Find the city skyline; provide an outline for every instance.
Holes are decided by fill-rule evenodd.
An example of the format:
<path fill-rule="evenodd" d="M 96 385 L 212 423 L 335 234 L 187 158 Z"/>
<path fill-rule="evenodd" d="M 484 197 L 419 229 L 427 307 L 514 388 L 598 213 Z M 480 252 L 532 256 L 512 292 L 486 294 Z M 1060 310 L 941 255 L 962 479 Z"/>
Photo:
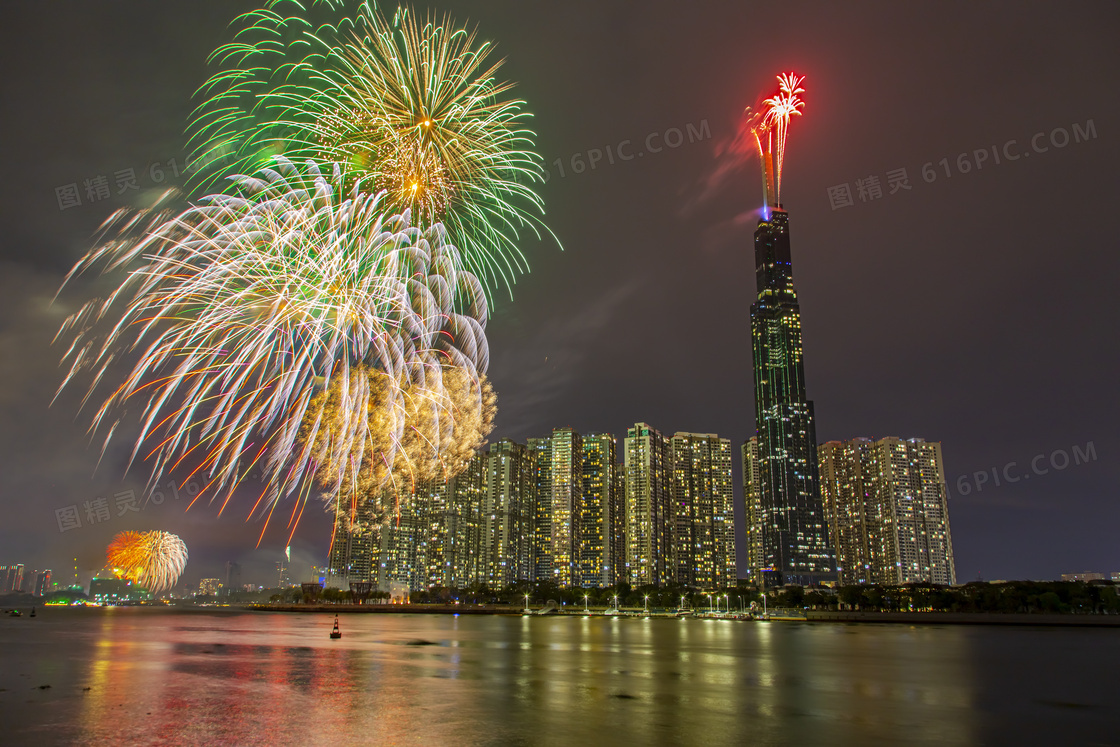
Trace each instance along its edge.
<path fill-rule="evenodd" d="M 642 420 L 670 432 L 717 432 L 740 445 L 752 432 L 744 285 L 752 264 L 743 250 L 756 223 L 757 181 L 754 165 L 721 171 L 720 147 L 731 137 L 742 108 L 784 68 L 805 74 L 810 92 L 805 116 L 794 124 L 782 198 L 793 215 L 804 338 L 819 441 L 918 435 L 943 444 L 959 579 L 1049 576 L 1113 564 L 1105 531 L 1118 518 L 1109 486 L 1116 482 L 1114 408 L 1097 400 L 1116 364 L 1096 329 L 1116 316 L 1105 281 L 1117 273 L 1103 216 L 1115 192 L 1106 164 L 1116 159 L 1115 106 L 1099 82 L 1067 74 L 1074 68 L 1111 76 L 1110 51 L 1101 45 L 1069 43 L 1084 25 L 1056 11 L 1033 8 L 1019 18 L 1054 34 L 1055 47 L 1010 70 L 998 50 L 1024 43 L 994 8 L 981 11 L 985 30 L 919 8 L 906 9 L 907 22 L 941 38 L 963 37 L 961 57 L 934 71 L 919 64 L 922 50 L 905 48 L 883 18 L 852 25 L 838 10 L 791 6 L 788 26 L 747 51 L 732 42 L 752 35 L 753 19 L 746 9 L 729 10 L 716 35 L 682 34 L 668 6 L 652 6 L 641 35 L 617 36 L 622 10 L 581 7 L 583 21 L 547 18 L 543 9 L 475 8 L 451 3 L 446 8 L 497 40 L 533 110 L 549 175 L 546 203 L 564 248 L 525 243 L 534 271 L 515 286 L 513 302 L 498 297 L 490 325 L 493 379 L 501 397 L 494 441 L 526 439 L 566 425 L 581 433 L 612 432 Z M 43 111 L 43 118 L 13 117 L 12 179 L 4 183 L 3 254 L 6 260 L 7 380 L 6 468 L 4 554 L 64 577 L 75 554 L 84 573 L 100 568 L 104 546 L 120 530 L 166 529 L 184 537 L 193 553 L 186 577 L 216 576 L 231 558 L 263 581 L 288 544 L 299 563 L 323 565 L 330 517 L 308 510 L 294 538 L 280 527 L 255 547 L 261 525 L 243 522 L 260 492 L 248 484 L 223 513 L 202 501 L 188 512 L 163 481 L 161 503 L 144 503 L 144 468 L 126 471 L 128 451 L 111 448 L 100 461 L 68 394 L 49 406 L 60 375 L 51 339 L 72 298 L 49 305 L 61 279 L 108 213 L 171 181 L 193 92 L 205 77 L 204 59 L 229 22 L 231 7 L 203 5 L 188 15 L 169 8 L 77 10 L 48 24 L 34 7 L 15 8 L 8 49 L 28 60 L 28 73 L 11 92 L 14 111 Z M 1052 214 L 1055 183 L 1078 208 L 1076 263 L 1053 262 L 1053 246 L 1069 239 Z M 54 188 L 107 175 L 111 197 L 60 211 Z M 578 63 L 579 86 L 553 69 L 572 42 L 597 51 Z M 1004 81 L 994 99 L 970 73 L 1000 70 Z M 540 22 L 557 25 L 557 35 L 530 41 L 516 30 Z M 152 26 L 179 29 L 160 45 L 135 42 Z M 134 169 L 140 189 L 116 193 L 114 172 Z M 73 505 L 82 527 L 60 532 L 55 512 Z M 662 59 L 640 40 L 646 36 L 682 43 Z M 109 519 L 89 523 L 84 503 L 107 499 Z M 828 190 L 846 184 L 854 204 L 833 206 Z M 117 497 L 131 490 L 142 509 L 131 511 Z M 618 48 L 630 48 L 640 65 L 614 58 Z M 625 65 L 627 83 L 599 74 Z M 1094 459 L 1062 462 L 1092 444 Z M 90 59 L 55 76 L 61 60 Z M 887 176 L 905 169 L 909 190 Z M 601 205 L 622 194 L 607 219 Z M 1073 369 L 1085 380 L 1068 386 Z"/>

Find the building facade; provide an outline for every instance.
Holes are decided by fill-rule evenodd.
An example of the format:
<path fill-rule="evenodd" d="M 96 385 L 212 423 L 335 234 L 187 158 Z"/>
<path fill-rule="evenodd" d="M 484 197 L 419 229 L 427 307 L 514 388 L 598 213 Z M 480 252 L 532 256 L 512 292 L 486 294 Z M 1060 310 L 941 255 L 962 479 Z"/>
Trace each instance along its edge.
<path fill-rule="evenodd" d="M 490 446 L 486 462 L 486 491 L 482 538 L 482 551 L 485 556 L 487 580 L 493 588 L 499 588 L 530 580 L 532 576 L 532 536 L 536 481 L 534 456 L 528 447 L 508 439 L 504 439 Z"/>
<path fill-rule="evenodd" d="M 558 428 L 553 431 L 551 438 L 551 514 L 550 519 L 552 580 L 559 586 L 564 587 L 581 585 L 581 555 L 582 473 L 583 452 L 581 435 L 570 428 Z"/>
<path fill-rule="evenodd" d="M 532 581 L 547 581 L 553 579 L 552 560 L 552 530 L 551 526 L 552 512 L 552 465 L 551 438 L 528 438 L 527 447 L 531 454 L 533 462 L 533 480 L 534 484 L 533 497 L 531 540 Z"/>
<path fill-rule="evenodd" d="M 827 442 L 819 447 L 824 504 L 831 536 L 835 538 L 840 581 L 846 584 L 877 584 L 894 585 L 917 582 L 950 585 L 956 581 L 944 474 L 940 444 L 917 439 L 887 438 L 873 441 L 864 438 Z"/>
<path fill-rule="evenodd" d="M 592 434 L 582 439 L 582 463 L 581 467 L 582 489 L 580 564 L 581 585 L 588 588 L 613 586 L 622 580 L 625 567 L 623 500 L 618 490 L 619 485 L 616 440 L 611 434 Z"/>
<path fill-rule="evenodd" d="M 743 514 L 745 526 L 744 537 L 746 545 L 745 552 L 746 567 L 740 575 L 752 585 L 762 586 L 763 548 L 761 517 L 761 486 L 758 462 L 758 437 L 751 437 L 741 447 L 742 457 L 743 491 L 744 501 Z"/>
<path fill-rule="evenodd" d="M 678 433 L 671 438 L 674 535 L 671 545 L 676 583 L 703 590 L 721 589 L 735 586 L 737 581 L 734 518 L 731 442 L 714 434 Z"/>
<path fill-rule="evenodd" d="M 675 520 L 673 505 L 671 444 L 669 439 L 647 424 L 637 423 L 627 431 L 624 448 L 624 463 L 626 491 L 628 582 L 633 586 L 669 584 L 676 579 L 672 556 L 672 542 Z"/>

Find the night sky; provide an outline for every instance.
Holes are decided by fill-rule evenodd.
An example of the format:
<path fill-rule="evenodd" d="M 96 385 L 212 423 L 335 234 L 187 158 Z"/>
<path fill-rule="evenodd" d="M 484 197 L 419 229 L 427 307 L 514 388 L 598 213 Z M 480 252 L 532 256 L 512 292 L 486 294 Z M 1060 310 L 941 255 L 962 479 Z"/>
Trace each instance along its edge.
<path fill-rule="evenodd" d="M 509 1 L 434 5 L 475 23 L 507 59 L 503 71 L 527 101 L 551 177 L 542 190 L 550 225 L 564 246 L 528 239 L 522 244 L 532 268 L 508 298 L 498 297 L 488 331 L 500 411 L 493 439 L 546 435 L 558 425 L 625 436 L 627 426 L 642 420 L 663 431 L 717 432 L 739 444 L 754 431 L 748 310 L 754 295 L 752 235 L 762 194 L 756 163 L 735 164 L 724 153 L 742 111 L 786 69 L 807 75 L 804 116 L 792 124 L 783 187 L 802 313 L 808 392 L 816 404 L 818 440 L 919 436 L 943 444 L 958 581 L 1056 577 L 1064 571 L 1120 571 L 1115 535 L 1120 519 L 1117 419 L 1117 214 L 1120 154 L 1120 4 L 992 4 L 530 3 Z M 163 494 L 158 505 L 143 502 L 144 464 L 124 474 L 131 442 L 125 427 L 97 467 L 101 440 L 91 443 L 75 389 L 49 404 L 62 376 L 51 338 L 66 315 L 104 284 L 86 278 L 51 305 L 64 273 L 91 247 L 91 234 L 110 212 L 176 180 L 186 156 L 183 132 L 211 50 L 228 38 L 228 21 L 254 2 L 7 2 L 0 23 L 3 178 L 0 182 L 0 562 L 50 568 L 64 582 L 76 556 L 83 580 L 102 565 L 105 544 L 120 530 L 160 528 L 180 534 L 192 552 L 184 581 L 217 575 L 226 559 L 243 563 L 245 581 L 267 582 L 288 538 L 281 523 L 254 549 L 261 528 L 247 493 L 225 510 Z M 292 542 L 294 571 L 325 561 L 330 522 L 317 511 L 305 517 Z M 55 189 L 107 175 L 111 197 L 60 210 Z M 83 526 L 60 533 L 55 511 L 76 504 Z M 89 524 L 83 505 L 107 497 L 112 517 Z M 140 190 L 117 194 L 114 173 L 132 168 Z M 117 494 L 135 490 L 141 509 L 118 516 Z M 887 174 L 905 167 L 911 188 L 890 193 Z M 846 184 L 855 204 L 834 208 L 828 189 Z M 609 163 L 605 151 L 628 139 L 632 160 Z M 883 196 L 859 195 L 857 181 L 877 176 Z M 604 153 L 595 169 L 573 170 L 597 148 Z"/>

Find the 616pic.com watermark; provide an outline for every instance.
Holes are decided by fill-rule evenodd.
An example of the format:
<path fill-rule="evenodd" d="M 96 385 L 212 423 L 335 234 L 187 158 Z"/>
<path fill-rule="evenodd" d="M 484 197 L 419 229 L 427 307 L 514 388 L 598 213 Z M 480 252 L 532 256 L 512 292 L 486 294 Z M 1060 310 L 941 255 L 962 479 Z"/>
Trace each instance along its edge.
<path fill-rule="evenodd" d="M 555 158 L 549 165 L 554 167 L 556 176 L 563 178 L 570 174 L 581 174 L 587 171 L 594 170 L 601 165 L 613 165 L 618 162 L 631 161 L 648 153 L 655 154 L 668 149 L 675 149 L 684 145 L 711 139 L 712 135 L 708 120 L 705 119 L 696 124 L 688 123 L 683 129 L 679 127 L 671 127 L 663 131 L 651 132 L 636 143 L 630 139 L 624 139 L 613 145 L 609 144 L 573 154 L 566 158 Z M 553 170 L 545 168 L 545 183 L 553 177 Z"/>
<path fill-rule="evenodd" d="M 1098 138 L 1094 119 L 1088 119 L 1084 124 L 1073 123 L 1070 129 L 1060 126 L 1046 132 L 1037 132 L 1027 142 L 1021 143 L 1016 139 L 964 152 L 925 163 L 919 170 L 922 181 L 929 183 L 994 167 L 1008 161 L 1015 161 L 1055 149 L 1062 149 L 1073 143 L 1079 143 Z M 828 187 L 826 191 L 832 211 L 854 206 L 856 197 L 863 203 L 884 198 L 884 184 L 878 175 L 872 174 L 855 180 L 855 193 L 850 182 Z M 887 196 L 913 189 L 910 174 L 905 166 L 886 172 Z"/>
<path fill-rule="evenodd" d="M 1090 441 L 1083 446 L 1075 445 L 1068 450 L 1059 448 L 1047 453 L 1038 454 L 1022 464 L 1016 461 L 1009 462 L 1002 466 L 960 475 L 952 485 L 958 496 L 967 496 L 974 492 L 982 492 L 986 486 L 997 487 L 1007 484 L 1011 484 L 1065 470 L 1072 466 L 1079 465 L 1098 460 L 1094 442 Z"/>

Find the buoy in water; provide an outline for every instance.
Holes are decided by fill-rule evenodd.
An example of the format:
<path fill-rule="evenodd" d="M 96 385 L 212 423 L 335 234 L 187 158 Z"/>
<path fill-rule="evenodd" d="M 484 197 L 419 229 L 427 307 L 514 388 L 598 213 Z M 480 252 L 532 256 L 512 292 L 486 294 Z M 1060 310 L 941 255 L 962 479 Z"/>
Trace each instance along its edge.
<path fill-rule="evenodd" d="M 333 631 L 329 634 L 331 639 L 341 639 L 341 633 L 339 627 L 338 617 L 336 613 L 336 618 L 334 624 Z"/>

